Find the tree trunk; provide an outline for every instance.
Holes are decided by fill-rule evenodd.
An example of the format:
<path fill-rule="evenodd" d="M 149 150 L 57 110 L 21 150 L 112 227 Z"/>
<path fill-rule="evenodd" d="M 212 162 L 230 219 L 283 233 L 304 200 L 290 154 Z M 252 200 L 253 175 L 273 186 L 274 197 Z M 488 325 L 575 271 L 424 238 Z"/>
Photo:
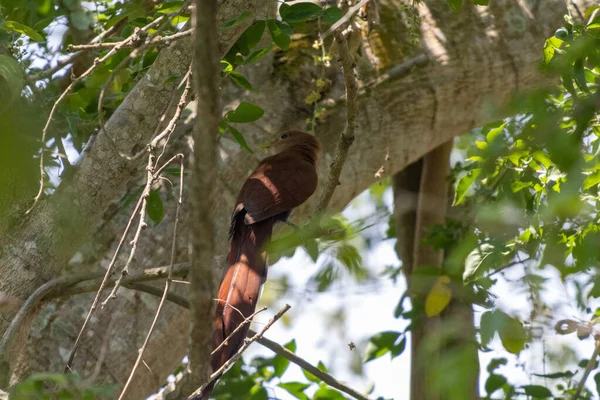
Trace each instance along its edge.
<path fill-rule="evenodd" d="M 360 118 L 355 140 L 329 211 L 339 211 L 353 198 L 383 176 L 390 176 L 455 136 L 499 117 L 489 112 L 491 105 L 505 104 L 516 91 L 534 88 L 548 81 L 538 69 L 544 41 L 561 25 L 566 9 L 563 0 L 532 1 L 498 0 L 483 8 L 467 4 L 459 14 L 450 12 L 446 0 L 427 1 L 418 7 L 421 23 L 421 43 L 419 48 L 411 46 L 405 15 L 399 11 L 398 0 L 380 3 L 381 27 L 369 36 L 364 49 L 365 58 L 357 60 L 359 76 L 368 88 L 360 99 Z M 26 297 L 44 281 L 64 271 L 67 263 L 101 223 L 104 210 L 140 168 L 139 163 L 126 162 L 116 156 L 105 134 L 101 133 L 72 176 L 64 180 L 56 194 L 37 205 L 34 213 L 5 237 L 0 259 L 0 292 Z M 267 135 L 284 129 L 301 128 L 312 112 L 304 100 L 313 89 L 311 80 L 321 76 L 321 69 L 313 64 L 312 40 L 295 38 L 291 51 L 270 56 L 243 70 L 257 91 L 240 94 L 231 89 L 229 99 L 251 100 L 266 110 L 265 117 L 243 129 L 251 148 Z M 162 84 L 172 75 L 184 75 L 190 60 L 190 42 L 183 40 L 164 50 L 146 78 L 142 79 L 106 124 L 122 153 L 143 149 L 176 88 Z M 119 382 L 126 377 L 156 306 L 156 302 L 142 295 L 123 292 L 113 305 L 118 321 L 112 330 L 113 340 L 101 359 L 101 339 L 106 326 L 106 311 L 99 314 L 80 353 L 80 372 L 89 376 L 99 358 L 103 363 L 97 378 L 99 382 Z M 15 374 L 15 380 L 30 370 L 55 370 L 63 353 L 69 349 L 89 304 L 88 298 L 79 297 L 46 306 L 37 322 L 28 346 L 32 352 Z M 141 370 L 130 390 L 130 398 L 139 398 L 150 394 L 186 353 L 187 314 L 168 306 L 144 358 L 150 369 Z M 256 163 L 256 155 L 247 153 L 227 138 L 222 138 L 218 179 L 221 198 L 214 215 L 217 221 L 227 221 L 239 185 Z M 319 164 L 319 174 L 323 182 L 344 122 L 343 103 L 338 101 L 316 129 L 325 149 Z M 163 264 L 166 257 L 158 251 L 166 233 L 168 217 L 139 245 L 139 265 Z M 227 0 L 220 2 L 219 21 L 233 18 L 243 10 L 257 10 L 268 1 Z M 327 72 L 334 84 L 327 96 L 336 101 L 343 93 L 343 82 L 337 68 Z M 240 33 L 235 29 L 221 32 L 220 49 L 226 50 Z M 220 223 L 218 251 L 225 252 L 226 224 Z M 315 204 L 309 204 L 296 211 L 293 219 L 301 221 Z M 575 0 L 582 10 L 593 1 Z"/>

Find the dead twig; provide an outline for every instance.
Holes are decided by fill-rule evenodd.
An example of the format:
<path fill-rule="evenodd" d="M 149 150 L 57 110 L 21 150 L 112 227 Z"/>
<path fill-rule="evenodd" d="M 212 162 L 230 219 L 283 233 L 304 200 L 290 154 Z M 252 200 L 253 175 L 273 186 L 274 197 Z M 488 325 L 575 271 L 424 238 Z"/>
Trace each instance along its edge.
<path fill-rule="evenodd" d="M 120 400 L 124 397 L 127 390 L 132 381 L 136 371 L 141 361 L 146 348 L 149 342 L 166 299 L 168 295 L 173 274 L 173 267 L 175 259 L 177 238 L 177 233 L 183 196 L 183 188 L 184 168 L 183 157 L 180 157 L 180 182 L 179 193 L 173 230 L 173 235 L 170 262 L 168 276 L 165 282 L 164 290 L 156 312 L 143 344 L 141 348 L 139 349 L 137 358 L 124 387 L 123 388 L 119 397 Z"/>
<path fill-rule="evenodd" d="M 220 349 L 224 346 L 228 345 L 228 340 L 244 326 L 252 322 L 253 318 L 258 314 L 266 310 L 267 308 L 268 307 L 264 307 L 256 311 L 251 315 L 249 317 L 245 318 L 243 322 L 241 323 L 222 341 L 220 345 L 211 352 L 211 355 L 213 355 Z"/>
<path fill-rule="evenodd" d="M 193 32 L 192 28 L 171 35 L 156 37 L 147 40 L 141 44 L 142 45 L 149 46 L 153 45 L 160 48 L 168 46 L 174 41 L 191 36 Z M 122 42 L 104 42 L 102 43 L 75 45 L 69 45 L 69 51 L 89 51 L 94 50 L 109 49 L 115 47 Z M 138 47 L 141 43 L 127 43 L 121 48 L 131 48 Z"/>
<path fill-rule="evenodd" d="M 358 112 L 358 87 L 355 75 L 353 62 L 348 47 L 347 42 L 342 33 L 338 30 L 333 33 L 336 41 L 338 42 L 339 52 L 345 84 L 347 113 L 346 114 L 346 124 L 337 146 L 335 159 L 330 166 L 328 182 L 318 204 L 315 215 L 321 215 L 328 206 L 336 187 L 340 184 L 339 179 L 344 164 L 348 154 L 349 148 L 355 139 L 354 133 L 356 128 Z"/>
<path fill-rule="evenodd" d="M 187 398 L 189 399 L 193 399 L 201 395 L 203 390 L 216 378 L 223 374 L 223 372 L 237 361 L 242 355 L 245 350 L 254 342 L 261 338 L 270 327 L 290 309 L 290 306 L 286 304 L 274 317 L 270 319 L 266 325 L 256 334 L 250 338 L 246 338 L 242 346 L 234 356 L 233 356 L 216 371 L 210 375 L 209 380 L 206 382 L 198 389 Z"/>
<path fill-rule="evenodd" d="M 362 7 L 370 0 L 361 0 L 359 3 L 350 8 L 346 14 L 329 28 L 325 33 L 321 35 L 321 40 L 325 39 L 325 38 L 334 33 L 345 23 Z"/>

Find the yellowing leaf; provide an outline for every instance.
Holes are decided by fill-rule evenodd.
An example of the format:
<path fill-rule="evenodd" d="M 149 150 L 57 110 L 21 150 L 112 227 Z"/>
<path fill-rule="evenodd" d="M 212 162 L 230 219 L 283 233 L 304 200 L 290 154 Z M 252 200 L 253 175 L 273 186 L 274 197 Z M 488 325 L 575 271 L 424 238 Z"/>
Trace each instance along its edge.
<path fill-rule="evenodd" d="M 446 307 L 449 303 L 452 297 L 452 290 L 447 286 L 451 279 L 447 276 L 440 276 L 427 296 L 425 303 L 425 312 L 428 317 L 432 317 L 437 315 L 441 313 Z"/>

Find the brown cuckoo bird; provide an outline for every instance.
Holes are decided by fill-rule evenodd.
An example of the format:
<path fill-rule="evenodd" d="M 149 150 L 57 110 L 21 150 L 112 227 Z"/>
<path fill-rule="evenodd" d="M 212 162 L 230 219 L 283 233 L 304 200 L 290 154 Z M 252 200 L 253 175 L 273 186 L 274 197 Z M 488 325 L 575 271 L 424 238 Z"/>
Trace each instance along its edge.
<path fill-rule="evenodd" d="M 250 325 L 246 324 L 233 335 L 231 334 L 243 321 L 254 313 L 261 288 L 267 277 L 267 262 L 264 247 L 270 241 L 274 224 L 278 222 L 286 222 L 292 210 L 302 204 L 315 192 L 318 181 L 316 162 L 321 147 L 317 138 L 307 133 L 296 131 L 282 133 L 269 147 L 275 148 L 276 154 L 264 159 L 245 181 L 239 193 L 231 220 L 229 234 L 230 243 L 227 258 L 228 267 L 225 271 L 219 288 L 216 309 L 215 330 L 213 334 L 213 349 L 218 349 L 212 356 L 211 362 L 213 371 L 218 369 L 239 350 L 243 343 Z M 201 400 L 207 400 L 218 378 L 206 387 L 202 394 Z"/>

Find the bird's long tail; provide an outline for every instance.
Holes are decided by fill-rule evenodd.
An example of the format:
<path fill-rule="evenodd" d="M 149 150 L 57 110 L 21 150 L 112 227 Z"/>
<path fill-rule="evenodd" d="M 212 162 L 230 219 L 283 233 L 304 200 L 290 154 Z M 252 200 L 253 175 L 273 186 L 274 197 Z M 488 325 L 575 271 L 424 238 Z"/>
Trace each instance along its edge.
<path fill-rule="evenodd" d="M 213 334 L 213 349 L 218 348 L 226 338 L 228 340 L 212 356 L 211 362 L 213 371 L 217 370 L 239 350 L 243 343 L 251 323 L 247 323 L 230 337 L 231 333 L 247 318 L 254 313 L 262 284 L 266 281 L 267 271 L 266 256 L 264 252 L 264 246 L 271 238 L 274 222 L 272 218 L 249 225 L 244 224 L 244 212 L 239 212 L 232 221 L 231 232 L 231 241 L 227 258 L 229 266 L 224 275 L 219 288 L 216 310 L 215 330 Z M 213 389 L 218 377 L 203 390 L 202 400 L 207 400 Z"/>

